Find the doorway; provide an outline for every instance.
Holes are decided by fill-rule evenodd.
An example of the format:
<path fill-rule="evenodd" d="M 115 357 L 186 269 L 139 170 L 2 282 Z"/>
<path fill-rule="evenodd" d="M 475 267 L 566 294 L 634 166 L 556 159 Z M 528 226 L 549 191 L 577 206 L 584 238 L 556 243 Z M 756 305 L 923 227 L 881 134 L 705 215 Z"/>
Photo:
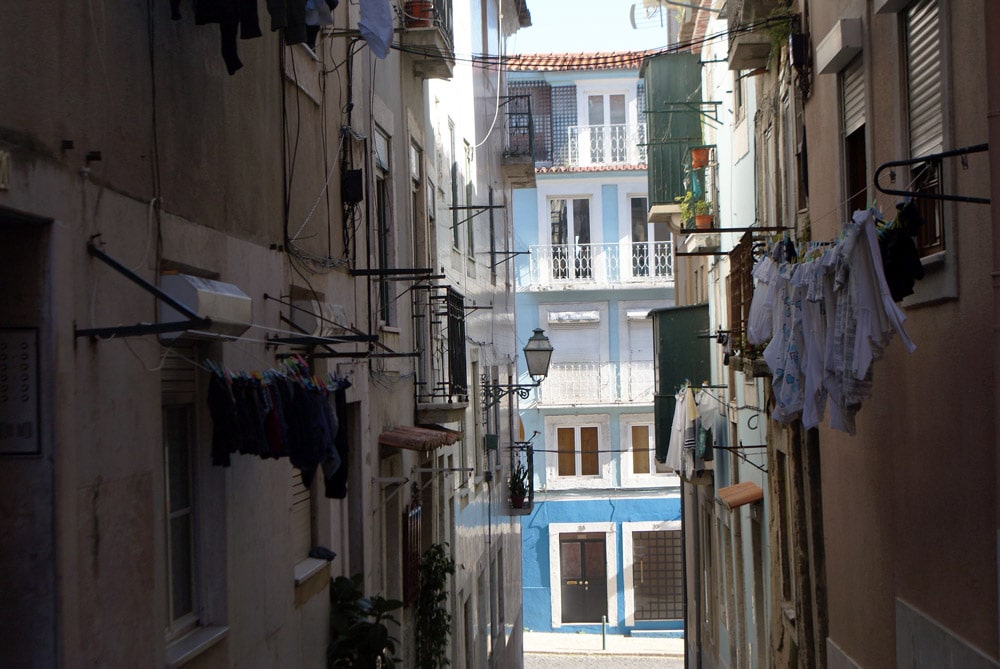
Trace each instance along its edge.
<path fill-rule="evenodd" d="M 600 623 L 607 614 L 607 579 L 606 538 L 604 533 L 572 533 L 559 535 L 561 595 L 561 619 L 563 623 Z"/>

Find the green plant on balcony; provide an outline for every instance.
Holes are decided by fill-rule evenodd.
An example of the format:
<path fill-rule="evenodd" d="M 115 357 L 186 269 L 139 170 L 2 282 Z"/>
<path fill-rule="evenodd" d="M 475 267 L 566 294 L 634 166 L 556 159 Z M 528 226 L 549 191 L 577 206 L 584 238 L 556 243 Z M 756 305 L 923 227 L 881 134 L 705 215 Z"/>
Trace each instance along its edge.
<path fill-rule="evenodd" d="M 684 197 L 675 199 L 680 209 L 681 224 L 683 228 L 689 228 L 694 227 L 694 223 L 697 216 L 707 216 L 712 214 L 712 203 L 704 198 L 696 199 L 692 191 L 687 191 Z"/>
<path fill-rule="evenodd" d="M 778 53 L 782 47 L 786 45 L 793 28 L 793 22 L 798 18 L 798 14 L 789 8 L 779 7 L 772 10 L 768 17 L 767 27 L 764 32 L 768 37 L 771 43 L 772 53 Z"/>
<path fill-rule="evenodd" d="M 530 482 L 529 471 L 525 464 L 518 458 L 514 464 L 508 482 L 509 497 L 512 508 L 523 508 L 525 500 L 528 496 Z"/>

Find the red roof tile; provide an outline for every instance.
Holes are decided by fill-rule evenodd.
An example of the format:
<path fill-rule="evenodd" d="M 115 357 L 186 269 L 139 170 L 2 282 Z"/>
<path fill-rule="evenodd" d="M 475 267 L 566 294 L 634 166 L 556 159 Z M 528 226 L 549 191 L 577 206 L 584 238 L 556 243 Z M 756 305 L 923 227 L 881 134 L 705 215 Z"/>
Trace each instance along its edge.
<path fill-rule="evenodd" d="M 505 57 L 505 64 L 510 71 L 545 71 L 638 69 L 646 57 L 662 53 L 664 50 L 646 50 L 644 51 L 631 51 L 575 53 L 526 54 L 513 55 Z"/>

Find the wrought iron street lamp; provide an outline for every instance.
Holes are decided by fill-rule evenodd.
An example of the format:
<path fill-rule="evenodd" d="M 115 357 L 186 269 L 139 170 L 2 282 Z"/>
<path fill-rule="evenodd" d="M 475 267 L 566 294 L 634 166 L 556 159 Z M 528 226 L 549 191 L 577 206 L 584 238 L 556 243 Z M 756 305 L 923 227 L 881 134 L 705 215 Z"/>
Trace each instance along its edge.
<path fill-rule="evenodd" d="M 482 385 L 485 397 L 485 405 L 487 409 L 495 405 L 505 396 L 515 393 L 522 399 L 527 399 L 531 390 L 538 387 L 548 372 L 553 351 L 553 347 L 541 328 L 535 328 L 533 334 L 529 339 L 523 350 L 528 372 L 534 383 L 528 384 L 492 384 L 487 377 L 483 374 Z"/>

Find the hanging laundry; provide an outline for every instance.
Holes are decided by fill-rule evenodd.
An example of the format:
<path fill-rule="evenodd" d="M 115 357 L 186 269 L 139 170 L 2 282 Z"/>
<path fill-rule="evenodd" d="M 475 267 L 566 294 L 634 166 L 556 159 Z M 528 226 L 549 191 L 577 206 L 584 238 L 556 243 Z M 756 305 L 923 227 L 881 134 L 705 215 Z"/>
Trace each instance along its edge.
<path fill-rule="evenodd" d="M 311 377 L 303 361 L 289 361 L 286 370 L 268 370 L 264 372 L 227 372 L 213 364 L 209 365 L 213 372 L 209 381 L 207 403 L 213 423 L 212 462 L 218 466 L 230 466 L 232 453 L 255 455 L 263 459 L 287 457 L 300 472 L 304 486 L 310 487 L 318 469 L 322 468 L 327 497 L 342 498 L 346 496 L 348 439 L 343 417 L 346 412 L 346 390 L 350 385 L 348 380 L 328 375 L 326 379 Z"/>
<path fill-rule="evenodd" d="M 689 478 L 698 470 L 704 469 L 704 463 L 713 459 L 715 439 L 710 430 L 719 415 L 717 409 L 711 409 L 699 390 L 701 401 L 697 399 L 690 385 L 685 385 L 675 396 L 676 401 L 665 464 L 670 469 Z M 705 402 L 705 407 L 701 406 L 700 402 Z"/>
<path fill-rule="evenodd" d="M 925 224 L 915 200 L 897 204 L 897 213 L 894 220 L 879 230 L 879 247 L 886 278 L 893 300 L 900 301 L 909 295 L 913 294 L 915 281 L 924 278 L 924 268 L 914 239 L 919 233 L 920 228 Z"/>
<path fill-rule="evenodd" d="M 799 263 L 789 263 L 788 243 L 780 242 L 754 267 L 753 274 L 757 281 L 748 319 L 748 341 L 760 344 L 765 334 L 771 339 L 763 355 L 772 373 L 772 388 L 776 402 L 772 418 L 787 423 L 800 418 L 807 429 L 819 425 L 829 401 L 831 427 L 854 435 L 855 416 L 871 393 L 874 360 L 880 359 L 894 334 L 898 334 L 909 353 L 916 348 L 904 329 L 905 315 L 895 302 L 884 273 L 873 211 L 856 211 L 842 239 L 815 258 Z"/>
<path fill-rule="evenodd" d="M 359 23 L 360 35 L 368 44 L 373 53 L 380 59 L 385 59 L 389 51 L 393 34 L 393 26 L 391 9 L 389 0 L 360 0 L 360 9 L 361 17 Z"/>
<path fill-rule="evenodd" d="M 195 23 L 198 25 L 219 24 L 221 51 L 228 73 L 232 75 L 243 66 L 238 54 L 237 37 L 244 40 L 261 37 L 257 7 L 257 0 L 195 0 L 194 5 Z M 175 3 L 171 4 L 171 15 L 175 20 L 180 18 L 179 6 Z"/>
<path fill-rule="evenodd" d="M 280 30 L 284 44 L 289 45 L 304 43 L 308 41 L 307 20 L 307 0 L 267 0 L 266 4 L 267 10 L 271 18 L 271 31 Z"/>

